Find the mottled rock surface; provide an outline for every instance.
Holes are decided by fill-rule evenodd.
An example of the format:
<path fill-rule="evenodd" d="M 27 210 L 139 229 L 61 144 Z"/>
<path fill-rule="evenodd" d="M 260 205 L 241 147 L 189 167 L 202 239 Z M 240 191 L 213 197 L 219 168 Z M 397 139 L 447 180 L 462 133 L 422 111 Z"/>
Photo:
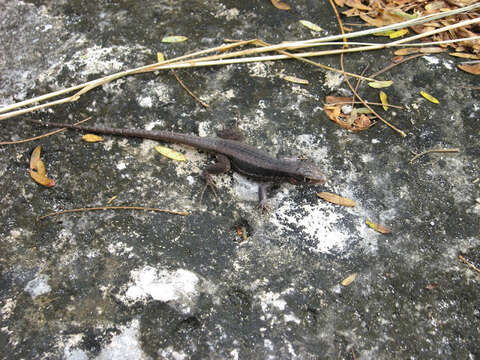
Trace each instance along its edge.
<path fill-rule="evenodd" d="M 480 97 L 478 79 L 455 68 L 459 60 L 443 54 L 421 57 L 391 69 L 381 77 L 395 82 L 387 91 L 390 103 L 404 106 L 381 114 L 408 134 L 404 139 L 381 122 L 366 132 L 352 134 L 341 129 L 327 118 L 322 108 L 325 95 L 344 95 L 348 89 L 342 77 L 293 60 L 177 70 L 178 77 L 210 107 L 206 109 L 189 96 L 169 71 L 130 76 L 102 86 L 73 102 L 1 122 L 0 141 L 19 140 L 48 131 L 21 120 L 26 118 L 73 122 L 92 116 L 90 124 L 130 128 L 165 129 L 210 136 L 223 128 L 236 125 L 243 131 L 247 142 L 280 157 L 306 157 L 320 164 L 329 179 L 324 186 L 298 187 L 286 183 L 270 192 L 270 214 L 261 214 L 256 207 L 256 183 L 234 173 L 216 177 L 217 197 L 207 191 L 200 203 L 202 168 L 213 160 L 206 154 L 185 146 L 171 146 L 187 155 L 188 162 L 180 163 L 165 159 L 153 150 L 156 142 L 105 136 L 104 143 L 85 143 L 78 132 L 68 131 L 33 142 L 0 146 L 0 180 L 2 192 L 0 227 L 0 358 L 9 359 L 377 359 L 480 358 L 480 274 L 459 260 L 458 255 L 480 268 L 479 213 Z M 169 58 L 223 44 L 223 40 L 260 38 L 271 43 L 338 33 L 335 18 L 327 2 L 303 0 L 291 2 L 292 11 L 277 11 L 269 1 L 119 1 L 13 0 L 0 3 L 0 105 L 7 105 L 124 70 L 156 62 L 158 50 Z M 108 211 L 67 214 L 40 220 L 36 218 L 52 211 L 105 205 L 115 195 L 112 205 L 136 205 L 191 212 L 188 217 L 135 211 Z M 391 63 L 392 51 L 346 55 L 345 64 L 347 71 L 374 73 Z M 42 188 L 30 179 L 28 166 L 31 150 L 40 143 L 48 175 L 57 181 L 54 188 Z M 346 208 L 326 203 L 315 196 L 318 191 L 329 191 L 354 199 L 357 207 Z M 414 153 L 434 148 L 459 148 L 459 153 L 433 153 L 409 163 Z M 364 223 L 368 219 L 393 229 L 390 235 L 378 234 Z M 361 84 L 360 91 L 367 100 L 378 101 L 378 91 Z M 305 18 L 325 29 L 316 34 L 297 23 Z M 185 35 L 189 40 L 174 44 L 160 43 L 166 35 Z M 294 84 L 283 79 L 286 74 L 309 80 L 309 85 Z M 328 56 L 315 60 L 339 68 L 338 56 Z M 441 104 L 433 104 L 418 95 L 422 89 L 438 98 Z M 352 273 L 359 275 L 348 287 L 339 283 Z"/>

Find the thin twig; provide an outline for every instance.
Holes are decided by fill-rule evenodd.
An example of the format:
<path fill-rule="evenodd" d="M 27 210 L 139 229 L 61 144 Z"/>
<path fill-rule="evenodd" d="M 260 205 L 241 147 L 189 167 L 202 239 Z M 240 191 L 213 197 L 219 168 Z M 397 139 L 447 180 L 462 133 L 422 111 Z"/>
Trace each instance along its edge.
<path fill-rule="evenodd" d="M 383 69 L 375 73 L 370 76 L 372 78 L 374 78 L 379 75 L 383 73 L 392 69 L 392 68 L 405 62 L 413 59 L 418 57 L 426 55 L 427 54 L 417 54 L 407 57 L 396 63 L 393 63 L 389 65 Z"/>
<path fill-rule="evenodd" d="M 283 55 L 285 55 L 289 57 L 309 64 L 318 67 L 331 71 L 340 73 L 344 75 L 345 76 L 349 76 L 357 78 L 360 80 L 363 80 L 374 81 L 374 79 L 367 78 L 361 75 L 356 75 L 358 74 L 351 73 L 331 67 L 330 66 L 315 62 L 306 58 L 297 56 L 297 54 L 288 52 L 283 50 L 277 50 L 277 52 Z M 263 41 L 258 39 L 258 43 L 264 46 L 270 46 L 269 44 Z"/>
<path fill-rule="evenodd" d="M 472 269 L 477 272 L 480 273 L 480 269 L 478 268 L 464 257 L 462 255 L 458 255 L 458 258 Z"/>
<path fill-rule="evenodd" d="M 7 145 L 24 143 L 37 140 L 43 138 L 65 131 L 68 128 L 62 128 L 57 130 L 56 130 L 42 135 L 30 138 L 14 141 L 0 142 L 0 145 Z M 91 119 L 91 117 L 89 117 L 76 123 L 73 125 L 78 125 Z"/>
<path fill-rule="evenodd" d="M 458 148 L 440 148 L 436 149 L 433 149 L 427 150 L 414 156 L 409 162 L 410 163 L 414 162 L 414 161 L 423 156 L 430 153 L 456 153 L 460 151 L 460 149 Z"/>
<path fill-rule="evenodd" d="M 403 107 L 401 106 L 389 104 L 382 104 L 382 103 L 366 101 L 367 104 L 377 106 L 382 106 L 386 105 L 386 106 L 398 109 L 403 109 Z M 342 105 L 353 104 L 361 104 L 361 102 L 359 101 L 355 101 L 351 102 L 340 102 L 328 103 L 325 105 L 330 106 Z"/>
<path fill-rule="evenodd" d="M 183 212 L 164 209 L 156 208 L 145 207 L 133 206 L 105 206 L 101 207 L 79 208 L 73 209 L 69 209 L 57 212 L 53 212 L 39 217 L 38 220 L 67 213 L 82 212 L 94 211 L 103 210 L 138 210 L 158 212 L 171 214 L 175 215 L 186 216 L 190 214 L 187 212 Z"/>
<path fill-rule="evenodd" d="M 190 96 L 191 96 L 204 107 L 208 108 L 209 106 L 208 104 L 204 102 L 200 99 L 184 84 L 175 71 L 175 70 L 172 69 L 171 71 L 180 85 L 185 89 Z"/>

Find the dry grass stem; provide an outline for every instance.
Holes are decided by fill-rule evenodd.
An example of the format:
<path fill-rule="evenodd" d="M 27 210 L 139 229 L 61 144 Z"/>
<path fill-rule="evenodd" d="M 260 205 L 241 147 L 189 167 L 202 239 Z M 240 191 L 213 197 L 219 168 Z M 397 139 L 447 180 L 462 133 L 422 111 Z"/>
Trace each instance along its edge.
<path fill-rule="evenodd" d="M 42 135 L 30 138 L 14 141 L 12 141 L 0 142 L 0 145 L 8 145 L 24 143 L 33 141 L 50 136 L 58 133 L 67 130 L 67 128 L 62 128 L 60 129 L 46 133 Z M 91 119 L 91 117 L 89 117 L 76 123 L 73 125 L 78 125 Z"/>
<path fill-rule="evenodd" d="M 326 42 L 363 36 L 383 31 L 399 29 L 432 21 L 448 16 L 465 12 L 480 8 L 480 3 L 453 10 L 430 15 L 392 25 L 345 34 L 330 36 L 303 41 L 287 42 L 225 53 L 225 52 L 245 45 L 254 44 L 259 40 L 249 40 L 237 42 L 199 51 L 168 60 L 124 71 L 78 85 L 13 104 L 0 108 L 0 120 L 65 103 L 75 101 L 83 94 L 97 87 L 122 77 L 151 71 L 208 66 L 215 66 L 255 62 L 280 60 L 292 58 L 305 61 L 315 66 L 324 66 L 304 58 L 345 53 L 376 50 L 400 46 L 406 46 L 405 43 L 459 27 L 465 26 L 480 22 L 479 18 L 467 20 L 427 32 L 384 44 L 370 44 L 352 48 L 296 53 L 289 53 L 285 51 L 318 46 L 324 46 Z M 13 110 L 69 93 L 74 91 L 78 91 L 74 95 L 46 103 L 15 111 Z M 281 54 L 249 57 L 243 57 L 255 54 L 265 53 L 274 51 L 281 52 Z M 359 75 L 344 72 L 345 75 L 360 78 Z M 222 53 L 209 56 L 199 57 L 212 52 Z M 340 70 L 329 68 L 329 70 L 336 71 Z"/>
<path fill-rule="evenodd" d="M 414 156 L 409 162 L 410 163 L 414 162 L 414 161 L 423 156 L 430 153 L 457 153 L 461 150 L 458 148 L 439 148 L 437 149 L 433 149 L 427 150 Z"/>

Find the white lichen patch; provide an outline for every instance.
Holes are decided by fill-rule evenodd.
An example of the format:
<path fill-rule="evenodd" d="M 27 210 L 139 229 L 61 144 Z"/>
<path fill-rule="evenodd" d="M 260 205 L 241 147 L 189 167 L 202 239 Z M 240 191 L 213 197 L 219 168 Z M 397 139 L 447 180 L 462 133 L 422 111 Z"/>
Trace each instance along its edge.
<path fill-rule="evenodd" d="M 43 295 L 51 291 L 51 288 L 48 283 L 49 277 L 49 276 L 44 274 L 40 274 L 35 277 L 35 278 L 28 282 L 24 290 L 30 294 L 32 298 L 34 298 L 38 296 Z"/>
<path fill-rule="evenodd" d="M 138 320 L 134 320 L 128 327 L 119 326 L 121 333 L 113 337 L 110 343 L 102 349 L 100 353 L 96 358 L 96 360 L 124 359 L 135 360 L 147 359 L 148 358 L 143 352 L 139 339 L 140 331 L 139 333 L 140 325 Z"/>
<path fill-rule="evenodd" d="M 340 73 L 336 72 L 328 71 L 325 76 L 325 80 L 324 84 L 331 90 L 334 90 L 340 87 L 344 79 L 344 76 Z"/>
<path fill-rule="evenodd" d="M 199 294 L 198 286 L 200 279 L 195 273 L 184 269 L 179 269 L 172 271 L 161 269 L 157 269 L 150 266 L 131 271 L 131 281 L 125 294 L 126 299 L 132 301 L 142 301 L 151 298 L 158 301 L 168 302 L 180 311 L 186 314 L 191 312 L 197 301 Z"/>

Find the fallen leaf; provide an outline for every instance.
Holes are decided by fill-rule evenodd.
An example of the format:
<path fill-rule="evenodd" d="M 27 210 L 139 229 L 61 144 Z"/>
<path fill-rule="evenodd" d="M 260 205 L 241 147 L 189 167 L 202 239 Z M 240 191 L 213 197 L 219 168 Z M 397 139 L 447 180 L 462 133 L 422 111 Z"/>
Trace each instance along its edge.
<path fill-rule="evenodd" d="M 420 52 L 426 54 L 431 54 L 445 52 L 446 50 L 445 48 L 437 47 L 424 47 L 420 49 Z"/>
<path fill-rule="evenodd" d="M 39 184 L 47 187 L 51 187 L 55 186 L 55 180 L 51 179 L 46 176 L 46 171 L 44 163 L 40 158 L 41 150 L 41 144 L 34 149 L 32 153 L 30 161 L 30 176 Z"/>
<path fill-rule="evenodd" d="M 309 83 L 309 81 L 304 79 L 302 79 L 292 76 L 283 76 L 283 79 L 290 82 L 301 84 L 308 85 Z"/>
<path fill-rule="evenodd" d="M 184 36 L 167 36 L 162 39 L 161 42 L 166 43 L 174 43 L 186 41 L 188 38 Z"/>
<path fill-rule="evenodd" d="M 366 224 L 371 228 L 380 233 L 385 234 L 389 234 L 393 231 L 392 230 L 380 224 L 375 223 L 369 220 L 366 220 Z"/>
<path fill-rule="evenodd" d="M 357 118 L 352 118 L 351 112 L 349 115 L 342 113 L 343 104 L 336 104 L 334 105 L 325 103 L 324 108 L 325 114 L 333 121 L 343 128 L 350 131 L 355 132 L 366 130 L 374 124 L 366 115 L 362 114 L 358 115 L 358 110 L 357 113 Z"/>
<path fill-rule="evenodd" d="M 480 59 L 480 56 L 478 55 L 467 53 L 463 53 L 455 52 L 453 53 L 449 53 L 449 55 L 461 58 L 476 60 L 476 59 Z"/>
<path fill-rule="evenodd" d="M 162 52 L 157 52 L 157 62 L 161 62 L 165 61 L 165 58 Z"/>
<path fill-rule="evenodd" d="M 155 150 L 164 156 L 173 160 L 180 161 L 186 161 L 186 157 L 181 153 L 166 147 L 160 146 L 154 146 Z"/>
<path fill-rule="evenodd" d="M 277 9 L 282 10 L 289 10 L 291 9 L 289 5 L 279 0 L 271 0 L 271 2 Z"/>
<path fill-rule="evenodd" d="M 420 52 L 421 48 L 404 48 L 397 50 L 393 53 L 398 56 L 403 56 L 418 53 Z"/>
<path fill-rule="evenodd" d="M 307 20 L 299 20 L 300 23 L 304 26 L 313 31 L 318 32 L 322 31 L 323 29 L 319 26 Z"/>
<path fill-rule="evenodd" d="M 396 31 L 395 31 L 389 34 L 389 38 L 392 39 L 398 38 L 403 36 L 409 33 L 408 29 L 401 29 Z"/>
<path fill-rule="evenodd" d="M 82 140 L 84 140 L 86 142 L 100 142 L 104 140 L 103 137 L 93 134 L 86 134 L 82 136 Z"/>
<path fill-rule="evenodd" d="M 388 104 L 387 95 L 384 91 L 380 91 L 379 95 L 380 99 L 383 108 L 386 112 L 388 109 Z"/>
<path fill-rule="evenodd" d="M 420 93 L 424 98 L 433 103 L 438 104 L 439 104 L 439 100 L 434 97 L 431 95 L 423 91 L 420 91 Z"/>
<path fill-rule="evenodd" d="M 353 207 L 356 205 L 354 201 L 348 198 L 343 197 L 332 193 L 326 192 L 319 192 L 321 193 L 317 193 L 317 196 L 322 199 L 331 203 L 349 207 Z"/>
<path fill-rule="evenodd" d="M 393 81 L 375 81 L 373 82 L 369 82 L 368 85 L 373 88 L 383 88 L 390 87 L 393 83 Z"/>
<path fill-rule="evenodd" d="M 344 286 L 348 286 L 355 281 L 358 275 L 358 273 L 354 273 L 348 276 L 343 280 L 342 279 L 341 285 Z"/>
<path fill-rule="evenodd" d="M 350 103 L 353 101 L 353 97 L 343 97 L 331 96 L 327 96 L 325 97 L 325 101 L 327 104 L 338 103 Z"/>
<path fill-rule="evenodd" d="M 392 60 L 393 63 L 396 64 L 401 62 L 402 60 L 403 62 L 404 56 L 400 55 L 399 56 L 395 56 Z"/>
<path fill-rule="evenodd" d="M 372 112 L 373 111 L 365 107 L 361 107 L 357 109 L 357 113 L 360 114 L 371 114 Z"/>
<path fill-rule="evenodd" d="M 480 75 L 480 63 L 476 63 L 478 64 L 459 64 L 458 67 L 462 70 L 468 73 L 476 75 Z"/>

